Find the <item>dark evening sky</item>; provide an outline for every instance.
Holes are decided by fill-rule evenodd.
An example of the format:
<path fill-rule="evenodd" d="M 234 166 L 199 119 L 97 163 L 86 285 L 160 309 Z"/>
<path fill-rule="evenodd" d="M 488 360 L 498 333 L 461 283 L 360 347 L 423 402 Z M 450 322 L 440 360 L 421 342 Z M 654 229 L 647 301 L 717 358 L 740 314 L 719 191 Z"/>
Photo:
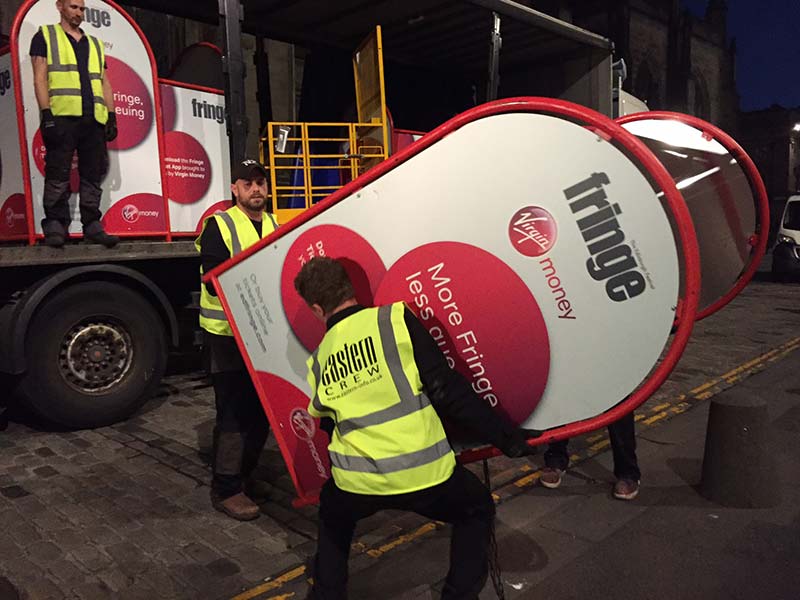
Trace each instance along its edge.
<path fill-rule="evenodd" d="M 800 0 L 728 0 L 729 13 L 728 28 L 729 37 L 735 37 L 737 42 L 737 84 L 741 99 L 741 109 L 746 110 L 765 108 L 776 103 L 788 108 L 800 106 Z M 684 4 L 695 14 L 702 17 L 705 12 L 706 0 L 683 0 Z"/>

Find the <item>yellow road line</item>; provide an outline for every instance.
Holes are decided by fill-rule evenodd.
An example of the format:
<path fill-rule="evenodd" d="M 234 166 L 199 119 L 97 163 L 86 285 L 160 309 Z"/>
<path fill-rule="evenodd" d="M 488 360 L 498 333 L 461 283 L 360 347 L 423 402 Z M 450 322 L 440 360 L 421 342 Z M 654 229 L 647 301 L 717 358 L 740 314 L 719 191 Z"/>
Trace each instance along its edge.
<path fill-rule="evenodd" d="M 275 590 L 305 574 L 306 570 L 304 565 L 295 568 L 270 581 L 245 591 L 231 599 L 234 600 L 249 600 L 269 591 Z"/>
<path fill-rule="evenodd" d="M 374 558 L 377 558 L 389 551 L 399 546 L 414 540 L 430 532 L 434 531 L 437 527 L 437 522 L 428 522 L 410 534 L 404 534 L 385 544 L 376 549 L 367 550 L 368 555 Z"/>
<path fill-rule="evenodd" d="M 638 413 L 635 418 L 646 426 L 653 426 L 670 415 L 676 416 L 687 411 L 693 405 L 686 399 L 705 400 L 715 395 L 721 391 L 717 386 L 724 383 L 732 383 L 745 378 L 759 371 L 767 364 L 782 358 L 800 346 L 800 337 L 796 337 L 780 346 L 742 364 L 722 375 L 714 378 L 693 389 L 687 394 L 681 394 L 674 399 L 654 407 L 649 411 L 658 413 L 648 417 Z M 404 534 L 377 548 L 367 549 L 363 544 L 357 543 L 352 546 L 357 550 L 366 549 L 366 554 L 374 558 L 378 558 L 392 550 L 427 535 L 442 525 L 438 522 L 428 522 L 409 534 Z M 305 566 L 299 566 L 270 581 L 234 596 L 231 600 L 250 600 L 267 592 L 275 590 L 306 574 Z M 600 438 L 606 437 L 603 433 L 583 437 L 585 442 L 594 444 L 588 447 L 584 455 L 577 453 L 570 456 L 571 462 L 576 462 L 600 453 L 610 443 L 607 438 L 600 442 Z M 539 479 L 542 471 L 538 470 L 513 480 L 513 486 L 520 489 L 528 488 Z M 287 600 L 294 597 L 296 593 L 289 593 L 270 597 L 263 600 Z M 529 472 L 532 468 L 527 464 L 520 467 L 519 472 Z M 496 503 L 503 498 L 494 492 L 492 495 Z"/>

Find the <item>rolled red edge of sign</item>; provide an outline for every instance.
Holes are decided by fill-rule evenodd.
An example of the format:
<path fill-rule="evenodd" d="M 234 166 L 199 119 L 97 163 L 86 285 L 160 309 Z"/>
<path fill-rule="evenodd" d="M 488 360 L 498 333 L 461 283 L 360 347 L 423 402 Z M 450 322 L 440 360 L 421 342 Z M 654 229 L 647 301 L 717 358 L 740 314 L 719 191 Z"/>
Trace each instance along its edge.
<path fill-rule="evenodd" d="M 532 446 L 576 436 L 605 426 L 614 422 L 640 405 L 662 384 L 677 363 L 688 341 L 698 308 L 700 288 L 700 261 L 697 240 L 689 211 L 672 178 L 658 159 L 638 138 L 607 117 L 591 109 L 561 100 L 537 97 L 519 97 L 500 100 L 478 106 L 458 115 L 435 129 L 410 146 L 382 162 L 257 243 L 203 276 L 203 282 L 212 282 L 224 309 L 231 314 L 222 289 L 218 284 L 218 277 L 230 268 L 312 219 L 320 213 L 346 198 L 461 127 L 476 120 L 504 113 L 533 112 L 558 116 L 593 127 L 619 144 L 646 169 L 664 193 L 665 199 L 675 218 L 678 236 L 685 262 L 684 277 L 684 297 L 677 299 L 676 315 L 680 317 L 669 349 L 659 365 L 637 389 L 613 408 L 597 416 L 547 430 L 543 435 L 528 442 Z M 463 451 L 459 455 L 459 461 L 465 463 L 500 455 L 500 451 L 491 446 Z M 234 335 L 252 379 L 262 397 L 266 397 L 234 322 L 230 321 Z M 299 506 L 315 502 L 315 496 L 300 494 L 295 503 Z M 275 423 L 270 407 L 264 406 L 270 421 Z M 289 466 L 290 474 L 298 490 L 296 475 Z M 287 458 L 287 450 L 279 443 L 283 456 Z"/>
<path fill-rule="evenodd" d="M 696 320 L 704 319 L 722 308 L 735 298 L 753 278 L 766 252 L 770 219 L 768 195 L 760 173 L 752 160 L 742 147 L 729 135 L 714 125 L 696 117 L 680 113 L 665 111 L 651 111 L 632 114 L 617 118 L 616 122 L 621 125 L 646 119 L 675 120 L 698 129 L 720 143 L 738 162 L 747 177 L 757 205 L 757 218 L 754 247 L 751 252 L 750 261 L 729 291 L 715 302 L 699 311 L 696 316 Z"/>

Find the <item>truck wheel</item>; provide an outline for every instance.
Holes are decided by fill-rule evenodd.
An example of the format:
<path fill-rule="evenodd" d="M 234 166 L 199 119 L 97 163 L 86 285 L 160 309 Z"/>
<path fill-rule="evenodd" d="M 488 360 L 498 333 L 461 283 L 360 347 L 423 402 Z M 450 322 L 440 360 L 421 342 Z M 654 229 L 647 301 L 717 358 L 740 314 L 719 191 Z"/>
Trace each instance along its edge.
<path fill-rule="evenodd" d="M 44 419 L 71 428 L 88 428 L 108 425 L 130 416 L 152 395 L 159 383 L 166 365 L 167 347 L 163 323 L 153 306 L 142 296 L 122 285 L 106 282 L 85 282 L 58 291 L 46 301 L 34 315 L 26 337 L 27 370 L 21 384 L 23 396 L 31 408 Z"/>

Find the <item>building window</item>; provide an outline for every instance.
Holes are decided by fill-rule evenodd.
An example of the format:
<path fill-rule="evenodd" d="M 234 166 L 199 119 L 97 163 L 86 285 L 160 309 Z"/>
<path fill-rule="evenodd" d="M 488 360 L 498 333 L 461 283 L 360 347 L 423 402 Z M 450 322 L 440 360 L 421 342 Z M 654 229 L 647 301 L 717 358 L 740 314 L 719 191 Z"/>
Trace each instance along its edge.
<path fill-rule="evenodd" d="M 651 110 L 658 110 L 660 107 L 659 90 L 657 81 L 652 72 L 649 62 L 643 61 L 638 67 L 634 81 L 633 92 L 636 97 L 646 103 Z"/>
<path fill-rule="evenodd" d="M 699 73 L 694 73 L 690 79 L 688 89 L 688 107 L 691 114 L 702 119 L 707 120 L 711 119 L 710 101 L 705 80 Z"/>

